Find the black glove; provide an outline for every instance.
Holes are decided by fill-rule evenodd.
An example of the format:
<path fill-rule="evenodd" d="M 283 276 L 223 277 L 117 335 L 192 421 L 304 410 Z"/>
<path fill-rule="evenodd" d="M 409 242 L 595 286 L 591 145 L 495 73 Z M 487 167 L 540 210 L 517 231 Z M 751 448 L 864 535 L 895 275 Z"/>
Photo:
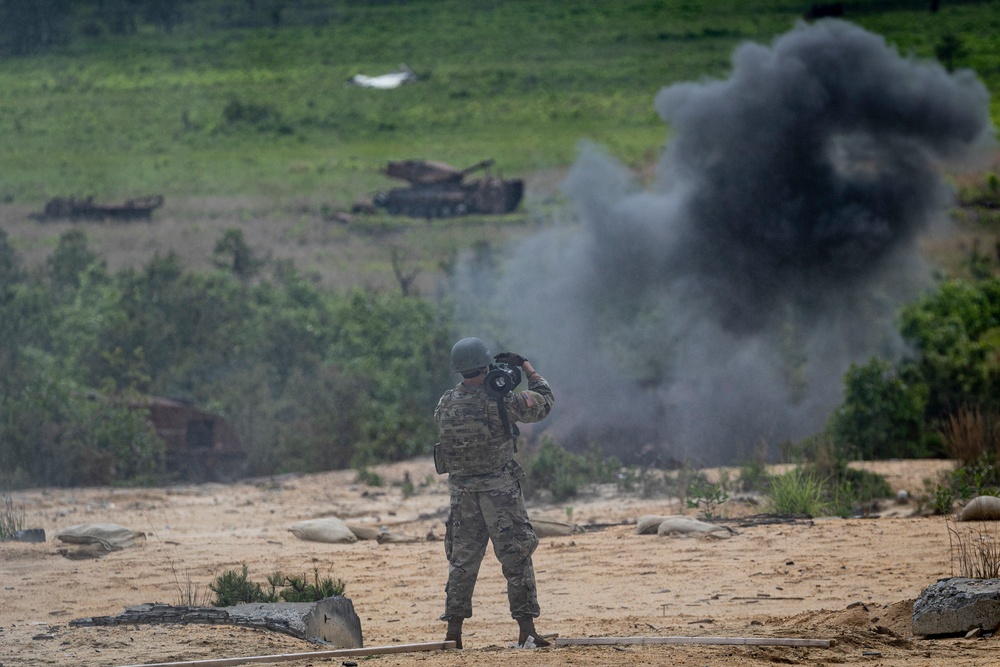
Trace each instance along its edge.
<path fill-rule="evenodd" d="M 494 361 L 498 363 L 502 363 L 519 367 L 523 365 L 528 360 L 524 357 L 514 352 L 503 352 L 494 356 Z"/>

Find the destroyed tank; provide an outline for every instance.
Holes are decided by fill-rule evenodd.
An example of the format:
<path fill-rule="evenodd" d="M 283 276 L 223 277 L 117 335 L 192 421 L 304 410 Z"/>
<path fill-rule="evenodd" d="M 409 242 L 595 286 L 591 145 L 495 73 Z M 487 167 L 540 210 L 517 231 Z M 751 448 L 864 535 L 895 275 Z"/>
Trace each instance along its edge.
<path fill-rule="evenodd" d="M 465 177 L 473 172 L 491 167 L 494 161 L 489 159 L 461 170 L 444 163 L 424 160 L 389 161 L 384 171 L 387 176 L 408 182 L 411 186 L 398 188 L 376 194 L 372 202 L 375 207 L 384 209 L 391 214 L 430 219 L 475 214 L 505 214 L 515 210 L 523 196 L 523 181 L 519 179 L 506 180 L 492 176 L 488 171 L 482 179 L 466 182 Z"/>

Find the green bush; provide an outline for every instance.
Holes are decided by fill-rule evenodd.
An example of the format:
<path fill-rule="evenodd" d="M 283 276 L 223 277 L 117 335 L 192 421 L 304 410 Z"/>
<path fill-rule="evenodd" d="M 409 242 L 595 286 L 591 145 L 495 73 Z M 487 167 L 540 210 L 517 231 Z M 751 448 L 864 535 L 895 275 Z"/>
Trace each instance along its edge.
<path fill-rule="evenodd" d="M 918 458 L 927 455 L 924 415 L 929 388 L 921 383 L 907 383 L 897 372 L 889 362 L 873 357 L 864 365 L 851 365 L 844 378 L 844 403 L 833 413 L 828 430 L 839 446 L 850 456 L 867 460 L 894 458 Z"/>
<path fill-rule="evenodd" d="M 373 487 L 380 487 L 384 485 L 384 479 L 377 473 L 366 468 L 357 469 L 356 479 L 354 480 L 358 483 Z"/>
<path fill-rule="evenodd" d="M 526 495 L 531 496 L 544 489 L 551 493 L 554 500 L 558 502 L 576 496 L 580 486 L 592 483 L 611 483 L 617 481 L 617 473 L 622 465 L 614 457 L 606 458 L 595 448 L 585 455 L 574 454 L 562 448 L 550 436 L 543 436 L 538 449 L 531 457 L 527 465 L 527 474 Z"/>
<path fill-rule="evenodd" d="M 940 478 L 936 483 L 929 483 L 927 489 L 933 510 L 939 514 L 949 514 L 956 500 L 967 500 L 980 495 L 1000 495 L 1000 415 L 995 410 L 985 411 L 978 409 L 961 408 L 954 414 L 950 415 L 942 430 L 942 435 L 949 458 L 957 461 L 956 468 Z"/>
<path fill-rule="evenodd" d="M 1000 352 L 1000 277 L 991 276 L 977 281 L 948 280 L 941 283 L 935 291 L 902 309 L 900 320 L 900 332 L 918 353 L 907 373 L 927 388 L 925 417 L 928 424 L 935 424 L 944 420 L 959 406 L 977 406 L 984 410 L 1000 409 L 1000 365 L 996 361 Z"/>
<path fill-rule="evenodd" d="M 230 570 L 216 578 L 214 583 L 210 584 L 210 588 L 216 595 L 211 605 L 218 607 L 226 607 L 246 603 L 262 603 L 276 602 L 278 599 L 274 592 L 266 593 L 259 584 L 250 581 L 248 574 L 248 567 L 244 562 L 241 572 Z"/>
<path fill-rule="evenodd" d="M 346 585 L 343 580 L 326 577 L 320 581 L 318 569 L 314 569 L 312 583 L 308 582 L 305 577 L 283 575 L 276 572 L 267 578 L 273 592 L 277 589 L 277 597 L 286 602 L 310 602 L 317 601 L 330 597 L 343 595 Z"/>
<path fill-rule="evenodd" d="M 717 517 L 716 511 L 729 499 L 725 481 L 721 481 L 717 484 L 710 483 L 704 476 L 697 476 L 690 481 L 685 495 L 686 505 L 691 509 L 702 508 L 703 517 L 711 519 Z"/>
<path fill-rule="evenodd" d="M 770 477 L 770 487 L 765 505 L 769 512 L 784 514 L 805 514 L 811 516 L 820 516 L 826 511 L 825 490 L 823 481 L 816 475 L 797 467 L 785 473 Z"/>
<path fill-rule="evenodd" d="M 209 588 L 216 594 L 211 606 L 225 607 L 246 603 L 299 602 L 312 602 L 335 596 L 343 595 L 346 585 L 343 580 L 330 577 L 319 578 L 318 569 L 314 569 L 313 583 L 309 583 L 305 577 L 287 576 L 277 572 L 268 577 L 269 590 L 265 591 L 260 584 L 252 582 L 249 578 L 247 565 L 243 563 L 241 572 L 230 570 L 219 576 Z"/>
<path fill-rule="evenodd" d="M 6 408 L 0 417 L 0 481 L 25 485 L 106 484 L 150 480 L 158 471 L 162 448 L 144 413 L 128 406 L 144 394 L 185 397 L 227 417 L 248 449 L 247 473 L 253 474 L 366 466 L 426 453 L 437 432 L 432 417 L 434 404 L 449 380 L 450 311 L 415 298 L 356 290 L 345 294 L 321 289 L 285 264 L 271 281 L 258 274 L 259 262 L 240 234 L 228 231 L 216 247 L 223 268 L 209 273 L 184 272 L 176 255 L 155 257 L 143 267 L 110 274 L 87 247 L 85 236 L 76 228 L 59 240 L 61 249 L 42 274 L 17 271 L 19 257 L 0 241 L 0 268 L 12 279 L 0 292 L 0 348 L 10 352 L 0 355 L 0 403 Z"/>
<path fill-rule="evenodd" d="M 766 443 L 761 443 L 757 452 L 740 466 L 736 483 L 739 488 L 744 491 L 766 491 L 769 486 L 770 475 L 766 458 L 767 448 Z"/>

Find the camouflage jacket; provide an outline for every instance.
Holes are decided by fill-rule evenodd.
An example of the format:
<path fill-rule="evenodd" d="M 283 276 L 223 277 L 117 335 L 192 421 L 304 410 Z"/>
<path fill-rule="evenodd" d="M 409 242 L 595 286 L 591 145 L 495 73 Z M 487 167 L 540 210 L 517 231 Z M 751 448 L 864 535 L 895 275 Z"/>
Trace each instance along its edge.
<path fill-rule="evenodd" d="M 461 383 L 443 394 L 434 412 L 441 439 L 436 448 L 436 454 L 452 481 L 480 486 L 477 482 L 487 483 L 487 488 L 498 488 L 485 479 L 476 479 L 511 470 L 510 464 L 516 449 L 516 439 L 505 429 L 496 400 L 489 397 L 482 386 L 471 387 Z M 552 391 L 545 379 L 538 375 L 534 380 L 530 380 L 527 391 L 513 392 L 503 398 L 510 425 L 519 422 L 528 423 L 540 421 L 548 415 L 554 402 Z M 515 476 L 520 468 L 516 465 Z"/>

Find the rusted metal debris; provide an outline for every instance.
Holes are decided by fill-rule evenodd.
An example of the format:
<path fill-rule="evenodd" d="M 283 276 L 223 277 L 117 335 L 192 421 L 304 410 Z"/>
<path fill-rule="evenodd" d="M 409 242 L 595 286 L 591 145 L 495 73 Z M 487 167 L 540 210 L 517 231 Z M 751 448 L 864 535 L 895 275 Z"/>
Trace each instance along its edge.
<path fill-rule="evenodd" d="M 78 219 L 101 220 L 107 219 L 116 220 L 150 220 L 152 211 L 163 205 L 165 198 L 161 195 L 151 195 L 127 200 L 122 203 L 101 203 L 95 202 L 93 196 L 81 199 L 73 197 L 57 197 L 49 200 L 46 205 L 41 219 Z"/>

